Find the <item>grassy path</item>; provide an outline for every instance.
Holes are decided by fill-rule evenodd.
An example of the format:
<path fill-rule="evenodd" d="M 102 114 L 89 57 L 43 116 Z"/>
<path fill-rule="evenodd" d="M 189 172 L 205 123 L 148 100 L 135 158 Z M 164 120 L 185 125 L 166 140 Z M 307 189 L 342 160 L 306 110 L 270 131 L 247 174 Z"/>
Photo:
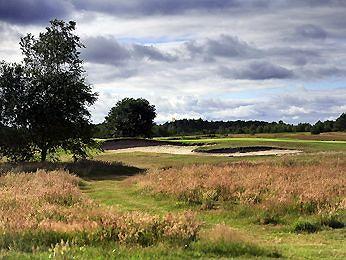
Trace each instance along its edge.
<path fill-rule="evenodd" d="M 247 236 L 251 241 L 255 241 L 264 246 L 278 249 L 285 257 L 297 259 L 316 259 L 320 258 L 331 259 L 345 259 L 346 245 L 341 243 L 346 239 L 346 234 L 344 230 L 338 230 L 324 231 L 314 234 L 297 234 L 288 232 L 285 228 L 278 226 L 262 226 L 251 222 L 253 221 L 243 217 L 236 216 L 232 211 L 219 210 L 207 211 L 196 208 L 192 208 L 197 212 L 199 218 L 204 222 L 206 227 L 221 223 L 228 225 Z M 130 185 L 121 178 L 113 178 L 113 179 L 89 181 L 87 186 L 84 190 L 91 198 L 102 204 L 114 207 L 117 211 L 140 211 L 152 214 L 164 215 L 169 212 L 176 212 L 191 209 L 191 207 L 183 203 L 178 203 L 170 198 L 157 198 L 140 193 L 135 187 Z"/>
<path fill-rule="evenodd" d="M 124 212 L 129 211 L 139 211 L 148 213 L 153 214 L 163 215 L 169 212 L 174 211 L 182 211 L 188 209 L 175 201 L 168 198 L 156 198 L 142 194 L 134 187 L 125 182 L 120 178 L 113 178 L 115 179 L 90 181 L 89 180 L 87 188 L 84 191 L 93 199 L 98 202 L 105 205 L 114 207 L 116 210 Z"/>

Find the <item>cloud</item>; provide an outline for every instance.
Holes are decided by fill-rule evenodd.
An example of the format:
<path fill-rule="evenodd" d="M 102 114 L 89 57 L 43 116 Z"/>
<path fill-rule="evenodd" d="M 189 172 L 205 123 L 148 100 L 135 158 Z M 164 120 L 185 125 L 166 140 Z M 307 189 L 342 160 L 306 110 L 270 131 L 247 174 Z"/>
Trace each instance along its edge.
<path fill-rule="evenodd" d="M 153 46 L 148 46 L 136 44 L 120 44 L 114 37 L 100 36 L 95 37 L 88 37 L 85 41 L 86 48 L 82 52 L 82 57 L 88 62 L 100 64 L 105 64 L 117 66 L 122 66 L 126 63 L 130 61 L 138 61 L 143 59 L 147 59 L 151 61 L 170 62 L 175 61 L 176 57 L 168 53 L 161 52 L 160 50 Z"/>
<path fill-rule="evenodd" d="M 90 37 L 85 40 L 85 44 L 86 48 L 82 51 L 82 55 L 85 60 L 89 62 L 101 64 L 105 64 L 120 65 L 124 63 L 131 58 L 131 54 L 129 50 L 123 46 L 118 43 L 114 38 L 110 37 L 96 36 L 98 37 Z"/>
<path fill-rule="evenodd" d="M 293 72 L 283 67 L 266 62 L 253 62 L 240 69 L 236 68 L 232 69 L 225 67 L 221 67 L 219 72 L 222 76 L 230 78 L 241 79 L 257 80 L 278 79 L 285 79 L 293 77 Z"/>
<path fill-rule="evenodd" d="M 127 0 L 120 1 L 102 0 L 97 1 L 91 0 L 77 0 L 75 3 L 76 8 L 79 9 L 91 11 L 104 12 L 119 15 L 167 15 L 172 15 L 184 13 L 189 11 L 202 10 L 207 11 L 214 10 L 218 10 L 218 11 L 230 8 L 236 8 L 241 6 L 241 1 L 237 0 L 221 0 L 217 1 L 213 0 L 177 0 L 173 1 L 169 0 L 144 0 L 146 1 L 136 0 L 129 1 Z"/>
<path fill-rule="evenodd" d="M 184 44 L 191 57 L 203 56 L 206 61 L 214 60 L 215 57 L 232 58 L 243 58 L 256 57 L 260 51 L 254 47 L 250 46 L 249 44 L 244 41 L 242 41 L 237 37 L 223 34 L 219 36 L 214 38 L 209 38 L 199 41 L 191 41 Z"/>
<path fill-rule="evenodd" d="M 310 24 L 306 24 L 308 25 L 304 25 L 296 27 L 295 32 L 296 36 L 304 38 L 315 39 L 324 39 L 327 37 L 327 33 L 325 30 L 318 26 Z"/>
<path fill-rule="evenodd" d="M 99 92 L 107 95 L 101 94 L 96 113 L 101 119 L 109 107 L 103 106 L 125 96 L 146 97 L 157 105 L 160 119 L 191 117 L 200 117 L 208 119 L 246 119 L 315 121 L 333 117 L 343 109 L 341 104 L 346 93 L 335 89 L 336 85 L 345 90 L 346 68 L 345 59 L 346 37 L 346 1 L 340 0 L 138 0 L 25 0 L 0 0 L 0 56 L 7 61 L 20 61 L 19 37 L 29 32 L 35 35 L 44 30 L 49 20 L 55 17 L 76 20 L 78 33 L 87 47 L 82 52 L 89 81 Z M 292 85 L 301 85 L 324 90 L 320 92 L 312 91 L 299 91 L 290 95 Z"/>
<path fill-rule="evenodd" d="M 132 47 L 132 51 L 134 56 L 136 57 L 143 58 L 148 58 L 149 60 L 156 61 L 172 62 L 177 60 L 177 57 L 167 53 L 163 53 L 153 46 L 147 46 L 135 44 Z"/>
<path fill-rule="evenodd" d="M 56 18 L 65 18 L 73 11 L 73 7 L 70 1 L 64 0 L 4 0 L 0 0 L 0 21 L 4 21 L 17 24 L 31 24 L 44 22 L 45 23 L 51 19 Z"/>
<path fill-rule="evenodd" d="M 136 16 L 165 15 L 177 15 L 189 13 L 231 12 L 235 14 L 242 13 L 264 12 L 268 12 L 268 10 L 278 10 L 296 8 L 311 8 L 337 6 L 345 6 L 345 2 L 341 0 L 307 0 L 303 1 L 299 0 L 284 0 L 280 1 L 274 0 L 173 0 L 122 0 L 118 1 L 106 0 L 100 0 L 96 1 L 92 0 L 75 0 L 74 5 L 77 10 L 92 11 L 107 13 L 114 15 L 131 17 Z"/>

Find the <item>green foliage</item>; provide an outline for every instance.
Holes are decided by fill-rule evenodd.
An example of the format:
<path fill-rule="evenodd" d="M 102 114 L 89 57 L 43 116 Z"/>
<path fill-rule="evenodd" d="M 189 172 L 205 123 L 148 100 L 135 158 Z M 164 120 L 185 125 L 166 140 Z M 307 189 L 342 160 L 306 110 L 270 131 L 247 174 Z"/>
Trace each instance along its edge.
<path fill-rule="evenodd" d="M 322 216 L 320 220 L 321 225 L 327 227 L 334 229 L 340 229 L 345 227 L 345 224 L 342 219 L 338 216 L 333 214 L 333 215 Z"/>
<path fill-rule="evenodd" d="M 335 130 L 340 131 L 346 131 L 346 113 L 343 113 L 340 117 L 336 119 L 335 124 Z"/>
<path fill-rule="evenodd" d="M 236 242 L 220 241 L 214 242 L 200 241 L 202 242 L 197 242 L 192 245 L 192 249 L 202 253 L 209 256 L 226 256 L 230 257 L 249 256 L 258 257 L 263 256 L 276 258 L 281 256 L 277 251 L 270 251 L 262 248 L 256 245 L 253 245 L 249 243 L 241 242 L 243 241 Z"/>
<path fill-rule="evenodd" d="M 0 67 L 0 123 L 7 138 L 19 133 L 20 139 L 9 142 L 0 143 L 2 154 L 15 161 L 33 159 L 36 152 L 40 153 L 41 160 L 45 161 L 49 153 L 54 153 L 59 148 L 72 152 L 76 159 L 86 157 L 86 147 L 96 144 L 92 140 L 92 127 L 90 123 L 90 114 L 86 107 L 96 102 L 96 94 L 92 93 L 91 86 L 86 81 L 82 65 L 82 61 L 79 57 L 79 49 L 84 47 L 80 42 L 79 37 L 74 34 L 75 22 L 66 22 L 54 19 L 44 33 L 40 33 L 37 39 L 31 33 L 22 38 L 20 44 L 24 59 L 22 64 L 8 64 L 2 63 Z"/>
<path fill-rule="evenodd" d="M 258 224 L 267 225 L 269 224 L 276 225 L 282 222 L 278 213 L 274 212 L 265 211 L 261 213 L 257 219 Z"/>
<path fill-rule="evenodd" d="M 306 220 L 297 220 L 293 225 L 293 231 L 297 233 L 313 233 L 317 232 L 320 228 L 320 227 L 319 223 L 313 222 Z"/>
<path fill-rule="evenodd" d="M 132 137 L 150 137 L 153 125 L 153 121 L 156 115 L 155 106 L 151 105 L 147 100 L 140 98 L 136 99 L 130 98 L 125 98 L 117 103 L 116 106 L 111 109 L 106 119 L 106 124 L 113 136 Z"/>

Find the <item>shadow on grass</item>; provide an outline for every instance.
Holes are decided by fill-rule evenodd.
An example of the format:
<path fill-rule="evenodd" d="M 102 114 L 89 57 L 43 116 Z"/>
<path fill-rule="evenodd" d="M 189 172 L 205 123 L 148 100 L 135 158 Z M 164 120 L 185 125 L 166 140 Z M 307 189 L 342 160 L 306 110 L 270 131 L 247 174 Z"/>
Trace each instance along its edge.
<path fill-rule="evenodd" d="M 0 175 L 9 172 L 19 173 L 20 172 L 27 172 L 25 173 L 35 172 L 41 169 L 49 171 L 58 170 L 64 170 L 76 175 L 84 179 L 93 180 L 120 179 L 118 180 L 144 172 L 144 169 L 139 168 L 125 165 L 119 162 L 112 162 L 92 160 L 82 160 L 75 162 L 37 162 L 15 163 L 6 163 L 0 164 Z"/>

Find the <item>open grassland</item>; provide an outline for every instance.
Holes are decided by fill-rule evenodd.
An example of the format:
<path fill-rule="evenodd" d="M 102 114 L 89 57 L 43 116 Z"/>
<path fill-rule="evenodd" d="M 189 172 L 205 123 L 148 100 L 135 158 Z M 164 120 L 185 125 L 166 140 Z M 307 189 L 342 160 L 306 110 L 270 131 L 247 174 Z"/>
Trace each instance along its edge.
<path fill-rule="evenodd" d="M 346 161 L 342 161 L 337 157 L 329 160 L 311 165 L 283 165 L 272 163 L 253 163 L 243 162 L 222 166 L 205 165 L 184 167 L 179 169 L 153 170 L 144 175 L 133 178 L 142 188 L 154 193 L 174 196 L 177 199 L 192 203 L 201 204 L 207 208 L 214 208 L 215 204 L 225 202 L 237 205 L 257 206 L 264 209 L 288 212 L 297 211 L 301 213 L 320 213 L 325 212 L 332 214 L 346 208 Z"/>
<path fill-rule="evenodd" d="M 305 152 L 332 151 L 346 151 L 346 141 L 331 141 L 309 140 L 303 140 L 287 138 L 255 138 L 251 137 L 237 138 L 239 137 L 232 138 L 226 137 L 228 138 L 222 138 L 200 139 L 196 140 L 192 139 L 188 139 L 180 140 L 180 142 L 188 144 L 202 143 L 209 146 L 198 148 L 203 150 L 225 148 L 233 147 L 254 146 L 265 146 L 276 147 L 301 150 Z"/>
<path fill-rule="evenodd" d="M 0 259 L 45 259 L 52 257 L 63 259 L 106 259 L 137 258 L 146 259 L 237 258 L 265 258 L 280 257 L 294 259 L 346 259 L 345 211 L 346 179 L 346 144 L 339 142 L 300 141 L 295 139 L 291 142 L 267 138 L 266 145 L 284 147 L 291 144 L 294 150 L 300 145 L 305 153 L 280 157 L 266 156 L 241 158 L 143 153 L 113 153 L 109 151 L 95 155 L 93 161 L 50 163 L 2 164 L 0 168 Z M 257 138 L 230 139 L 209 141 L 224 147 L 259 145 Z"/>
<path fill-rule="evenodd" d="M 34 173 L 8 173 L 0 177 L 0 248 L 26 252 L 52 249 L 53 251 L 62 247 L 66 247 L 66 243 L 75 246 L 99 245 L 112 243 L 148 246 L 162 242 L 185 246 L 194 241 L 200 228 L 200 223 L 196 220 L 192 212 L 176 215 L 168 214 L 164 217 L 154 216 L 142 212 L 119 213 L 109 208 L 103 207 L 97 204 L 81 192 L 78 185 L 82 185 L 81 179 L 62 171 L 56 171 L 46 172 L 41 170 Z"/>

